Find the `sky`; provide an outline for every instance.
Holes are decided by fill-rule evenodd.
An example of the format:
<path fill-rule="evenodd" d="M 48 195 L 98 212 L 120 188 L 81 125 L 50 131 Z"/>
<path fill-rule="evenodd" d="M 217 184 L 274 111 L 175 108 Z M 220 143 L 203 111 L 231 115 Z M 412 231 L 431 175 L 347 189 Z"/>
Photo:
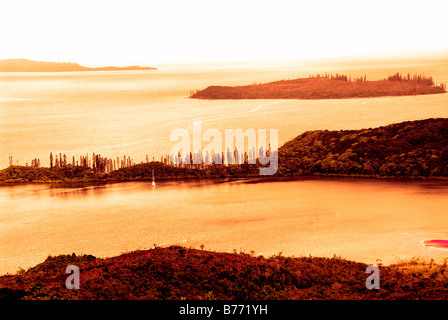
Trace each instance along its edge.
<path fill-rule="evenodd" d="M 168 64 L 252 62 L 257 61 L 280 61 L 286 59 L 304 59 L 326 57 L 391 55 L 448 50 L 446 15 L 448 4 L 447 0 L 405 1 L 382 0 L 368 1 L 274 1 L 228 0 L 224 1 L 200 0 L 179 1 L 167 0 L 161 1 L 139 0 L 105 1 L 85 0 L 67 1 L 48 1 L 1 0 L 0 5 L 0 59 L 23 58 L 42 61 L 76 62 L 86 66 L 128 65 L 155 66 Z"/>

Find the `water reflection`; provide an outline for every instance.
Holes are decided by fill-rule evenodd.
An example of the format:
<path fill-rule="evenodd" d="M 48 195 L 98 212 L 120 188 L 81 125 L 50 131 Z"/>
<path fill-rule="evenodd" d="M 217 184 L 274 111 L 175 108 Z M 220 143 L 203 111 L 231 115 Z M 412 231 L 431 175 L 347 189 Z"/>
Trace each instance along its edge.
<path fill-rule="evenodd" d="M 56 186 L 58 187 L 52 186 L 50 188 L 50 197 L 59 197 L 63 198 L 74 197 L 84 197 L 90 194 L 97 196 L 101 195 L 105 192 L 107 187 L 104 185 L 94 185 L 90 186 Z"/>
<path fill-rule="evenodd" d="M 448 240 L 425 240 L 424 243 L 425 246 L 430 246 L 438 248 L 448 249 Z"/>

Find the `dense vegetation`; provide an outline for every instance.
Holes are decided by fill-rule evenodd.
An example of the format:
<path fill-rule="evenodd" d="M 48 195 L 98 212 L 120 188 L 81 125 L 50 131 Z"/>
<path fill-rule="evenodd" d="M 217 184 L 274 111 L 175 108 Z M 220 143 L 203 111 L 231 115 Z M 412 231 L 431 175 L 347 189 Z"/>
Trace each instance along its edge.
<path fill-rule="evenodd" d="M 355 176 L 389 178 L 417 178 L 448 179 L 448 118 L 439 118 L 405 122 L 372 129 L 331 131 L 325 130 L 308 131 L 282 145 L 278 151 L 278 167 L 277 176 L 330 175 L 341 176 Z M 99 172 L 87 166 L 74 166 L 70 164 L 51 168 L 37 167 L 11 166 L 0 171 L 0 182 L 7 183 L 36 182 L 90 182 L 99 181 L 106 182 L 151 180 L 153 170 L 157 180 L 172 179 L 207 178 L 233 178 L 259 176 L 259 165 L 244 164 L 222 165 L 185 165 L 181 167 L 160 162 L 148 162 L 118 169 L 107 173 Z"/>
<path fill-rule="evenodd" d="M 70 164 L 60 167 L 39 167 L 11 166 L 0 171 L 0 182 L 5 183 L 24 183 L 28 182 L 41 183 L 50 182 L 54 183 L 63 182 L 98 182 L 137 181 L 152 180 L 152 169 L 157 180 L 176 179 L 204 178 L 241 177 L 258 176 L 258 166 L 245 164 L 241 165 L 209 165 L 202 168 L 176 167 L 178 166 L 164 164 L 160 162 L 149 162 L 118 169 L 108 173 L 96 173 L 93 168 L 82 166 L 74 166 Z"/>
<path fill-rule="evenodd" d="M 280 254 L 267 258 L 244 253 L 223 253 L 174 246 L 166 248 L 157 247 L 151 250 L 130 252 L 117 257 L 102 259 L 87 255 L 78 256 L 74 254 L 49 257 L 42 263 L 26 271 L 20 270 L 14 275 L 5 275 L 0 277 L 0 299 L 133 299 L 189 299 L 193 300 L 234 299 L 286 299 L 290 300 L 297 299 L 447 299 L 448 275 L 446 271 L 446 264 L 436 264 L 416 259 L 388 266 L 380 266 L 380 290 L 367 290 L 365 284 L 368 276 L 365 272 L 367 265 L 336 257 L 330 258 L 306 257 L 285 257 Z M 67 265 L 77 265 L 80 269 L 80 290 L 65 288 L 65 281 L 68 276 L 65 272 Z"/>
<path fill-rule="evenodd" d="M 196 168 L 182 167 L 182 168 L 171 165 L 162 164 L 161 162 L 154 162 L 139 164 L 129 167 L 120 169 L 113 171 L 107 175 L 107 181 L 121 181 L 148 180 L 152 179 L 152 170 L 154 170 L 154 174 L 158 180 L 165 179 L 207 178 L 236 177 L 258 176 L 258 166 L 246 164 L 242 165 L 220 165 L 214 164 Z"/>
<path fill-rule="evenodd" d="M 409 121 L 377 128 L 361 130 L 321 131 L 309 131 L 284 144 L 279 150 L 279 175 L 340 175 L 409 178 L 429 178 L 448 177 L 448 118 Z"/>
<path fill-rule="evenodd" d="M 105 181 L 107 174 L 95 173 L 90 167 L 68 165 L 61 168 L 35 167 L 15 166 L 11 166 L 0 171 L 0 181 L 4 183 L 27 183 L 25 182 L 42 183 L 75 182 L 84 182 Z"/>
<path fill-rule="evenodd" d="M 0 171 L 0 181 L 6 183 L 43 182 L 41 183 L 50 182 L 84 182 L 99 181 L 105 178 L 105 174 L 95 174 L 91 168 L 80 166 L 76 166 L 68 165 L 61 168 L 36 167 L 16 166 L 11 166 Z"/>
<path fill-rule="evenodd" d="M 314 77 L 304 78 L 300 78 L 292 80 L 284 80 L 267 83 L 242 86 L 210 86 L 203 90 L 196 91 L 190 95 L 191 98 L 206 99 L 332 99 L 389 96 L 417 95 L 442 93 L 446 92 L 444 84 L 436 85 L 431 77 L 427 77 L 420 75 L 408 76 L 403 76 L 398 73 L 385 79 L 376 81 L 367 81 L 365 76 L 353 80 L 345 75 L 318 75 Z"/>

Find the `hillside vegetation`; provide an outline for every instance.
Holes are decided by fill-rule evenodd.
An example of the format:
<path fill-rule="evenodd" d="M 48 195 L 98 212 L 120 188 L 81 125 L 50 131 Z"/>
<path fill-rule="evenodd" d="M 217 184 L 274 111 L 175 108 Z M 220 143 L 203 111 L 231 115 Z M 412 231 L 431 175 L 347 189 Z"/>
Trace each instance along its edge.
<path fill-rule="evenodd" d="M 325 130 L 308 131 L 283 145 L 279 150 L 279 167 L 278 174 L 287 176 L 302 175 L 340 175 L 386 177 L 403 178 L 433 178 L 448 177 L 448 119 L 444 118 L 415 121 L 409 121 L 372 129 L 331 131 Z"/>
<path fill-rule="evenodd" d="M 326 130 L 308 131 L 287 142 L 278 150 L 278 170 L 275 175 L 280 176 L 296 176 L 321 175 L 374 177 L 380 178 L 431 179 L 448 179 L 448 117 L 415 121 L 409 121 L 372 129 L 330 131 Z M 233 164 L 229 165 L 211 164 L 188 165 L 178 166 L 155 161 L 133 165 L 108 172 L 97 171 L 91 167 L 68 164 L 53 168 L 39 167 L 11 166 L 0 171 L 0 183 L 50 182 L 107 182 L 152 180 L 152 170 L 157 180 L 203 178 L 239 178 L 259 176 L 259 164 Z M 274 151 L 273 156 L 277 155 Z"/>
<path fill-rule="evenodd" d="M 106 259 L 96 258 L 90 255 L 77 256 L 74 254 L 49 257 L 42 263 L 26 271 L 20 270 L 16 275 L 5 275 L 0 277 L 0 299 L 104 299 L 108 300 L 117 299 L 179 300 L 184 299 L 194 300 L 263 299 L 269 300 L 286 299 L 447 299 L 448 275 L 446 271 L 446 264 L 436 264 L 417 259 L 388 266 L 379 265 L 380 271 L 380 290 L 366 290 L 366 264 L 351 261 L 336 257 L 330 258 L 306 257 L 285 257 L 280 254 L 267 258 L 244 253 L 221 253 L 175 246 L 165 248 L 156 248 L 143 251 L 137 251 Z M 65 288 L 65 281 L 68 276 L 65 272 L 68 265 L 77 265 L 80 269 L 80 290 Z"/>
<path fill-rule="evenodd" d="M 6 168 L 0 171 L 0 183 L 69 183 L 98 182 L 140 181 L 145 181 L 152 180 L 152 169 L 157 180 L 183 179 L 202 178 L 225 178 L 258 176 L 258 165 L 251 165 L 247 164 L 237 165 L 222 165 L 214 164 L 199 168 L 180 167 L 164 164 L 160 162 L 151 162 L 147 163 L 143 163 L 105 173 L 98 173 L 89 167 L 74 166 L 70 164 L 57 168 L 40 167 L 12 166 Z"/>

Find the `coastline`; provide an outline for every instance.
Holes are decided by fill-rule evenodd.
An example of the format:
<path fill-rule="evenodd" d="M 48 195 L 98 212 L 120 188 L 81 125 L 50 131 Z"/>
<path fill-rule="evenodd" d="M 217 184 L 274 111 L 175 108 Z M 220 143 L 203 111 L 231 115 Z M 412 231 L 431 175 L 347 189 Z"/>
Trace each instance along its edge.
<path fill-rule="evenodd" d="M 298 100 L 306 101 L 311 100 L 344 100 L 367 99 L 383 98 L 400 97 L 412 97 L 410 96 L 419 97 L 417 96 L 439 95 L 448 94 L 447 90 L 446 92 L 428 93 L 412 94 L 390 95 L 366 96 L 356 96 L 336 98 L 336 97 L 323 98 L 319 97 L 313 98 L 210 98 L 200 97 L 202 98 L 196 97 L 186 97 L 190 99 L 206 100 L 210 101 L 219 100 L 227 100 L 231 101 L 246 100 Z"/>
<path fill-rule="evenodd" d="M 314 178 L 342 178 L 365 179 L 374 180 L 397 181 L 405 182 L 406 181 L 442 181 L 440 182 L 448 181 L 448 177 L 412 177 L 414 176 L 405 177 L 370 175 L 342 174 L 334 174 L 330 173 L 326 174 L 318 173 L 307 175 L 283 175 L 263 176 L 255 175 L 237 176 L 193 177 L 158 177 L 156 181 L 180 181 L 203 180 L 213 180 L 222 179 L 237 180 L 254 179 L 259 178 L 265 180 L 271 179 L 275 181 L 275 179 L 282 179 L 282 178 L 294 180 Z M 59 180 L 49 181 L 23 181 L 19 182 L 9 181 L 0 181 L 0 186 L 26 185 L 29 184 L 77 184 L 81 185 L 92 184 L 107 184 L 129 182 L 151 182 L 152 178 L 146 178 L 144 179 L 101 179 L 84 181 L 72 180 L 63 181 Z"/>
<path fill-rule="evenodd" d="M 375 128 L 356 130 L 319 130 L 307 131 L 284 143 L 278 150 L 274 150 L 269 156 L 270 165 L 273 175 L 278 177 L 313 176 L 353 177 L 380 179 L 429 180 L 448 180 L 448 170 L 446 165 L 448 160 L 448 144 L 447 118 L 431 118 L 423 120 L 408 121 Z M 149 162 L 115 167 L 111 159 L 98 157 L 93 154 L 96 165 L 88 166 L 85 158 L 81 157 L 84 162 L 79 166 L 74 157 L 72 163 L 60 160 L 52 166 L 52 153 L 50 153 L 50 167 L 40 167 L 40 159 L 33 159 L 30 166 L 10 166 L 0 171 L 0 183 L 38 183 L 99 182 L 147 181 L 152 179 L 153 171 L 157 180 L 169 180 L 211 178 L 245 178 L 259 176 L 260 159 L 255 159 L 254 164 L 249 164 L 247 152 L 244 152 L 244 163 L 237 164 L 235 159 L 227 157 L 225 164 L 212 164 L 200 155 L 202 161 L 197 164 L 184 164 L 176 165 L 167 160 Z M 14 157 L 10 156 L 10 164 Z"/>

